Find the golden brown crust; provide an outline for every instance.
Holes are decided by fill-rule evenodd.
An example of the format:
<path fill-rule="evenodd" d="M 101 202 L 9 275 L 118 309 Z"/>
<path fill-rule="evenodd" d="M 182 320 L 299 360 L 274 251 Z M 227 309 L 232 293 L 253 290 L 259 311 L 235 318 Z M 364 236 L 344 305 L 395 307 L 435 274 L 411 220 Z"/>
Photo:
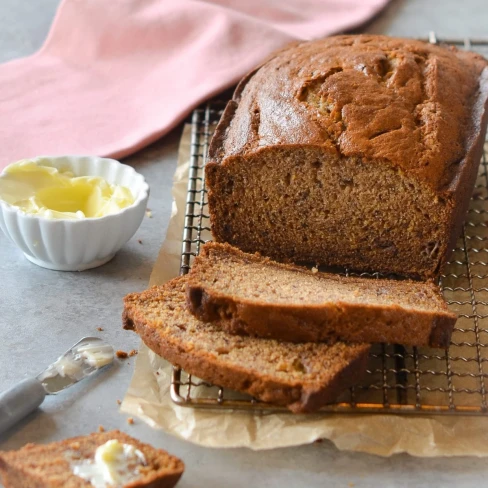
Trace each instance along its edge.
<path fill-rule="evenodd" d="M 304 268 L 274 262 L 260 256 L 245 253 L 227 244 L 206 243 L 202 248 L 190 271 L 187 286 L 187 304 L 191 312 L 202 320 L 214 322 L 230 333 L 256 336 L 294 342 L 313 342 L 335 340 L 375 343 L 383 342 L 417 346 L 448 347 L 457 316 L 449 311 L 436 285 L 431 282 L 424 283 L 383 279 L 349 278 L 322 273 L 315 274 Z M 300 287 L 301 297 L 309 287 L 311 296 L 308 304 L 298 304 L 291 300 L 287 302 L 276 298 L 274 293 L 258 293 L 246 273 L 257 275 L 259 280 L 267 281 L 272 270 L 281 279 L 276 286 L 286 292 L 287 282 Z M 313 303 L 318 285 L 323 291 L 344 284 L 342 297 L 323 303 Z M 406 304 L 405 296 L 423 296 L 426 304 L 422 310 L 415 304 Z M 228 280 L 243 282 L 243 291 L 237 295 L 232 293 L 226 284 Z M 357 300 L 357 293 L 364 288 L 373 295 L 372 299 Z M 375 302 L 374 290 L 379 290 L 391 298 L 385 303 L 384 299 Z M 216 279 L 227 273 L 222 285 L 216 286 Z M 305 276 L 312 283 L 304 283 L 299 276 Z M 247 269 L 250 263 L 254 263 L 253 269 Z"/>
<path fill-rule="evenodd" d="M 214 384 L 252 395 L 266 402 L 286 406 L 295 413 L 315 410 L 326 403 L 334 401 L 343 390 L 356 383 L 365 370 L 370 346 L 363 344 L 349 346 L 341 343 L 331 346 L 315 344 L 282 344 L 272 340 L 235 337 L 224 333 L 214 326 L 199 321 L 186 310 L 184 293 L 186 277 L 182 276 L 160 287 L 154 287 L 142 293 L 131 294 L 124 298 L 123 328 L 135 330 L 146 344 L 157 354 L 188 372 Z M 295 375 L 296 371 L 289 374 L 280 369 L 279 361 L 290 362 L 290 358 L 299 362 L 304 371 L 303 375 Z M 274 355 L 267 365 L 270 370 L 264 371 L 254 363 L 269 355 Z"/>
<path fill-rule="evenodd" d="M 225 157 L 245 154 L 276 145 L 324 145 L 344 156 L 360 156 L 374 164 L 374 160 L 385 160 L 439 189 L 449 184 L 458 171 L 453 165 L 461 161 L 470 138 L 473 107 L 478 97 L 479 80 L 488 63 L 480 55 L 415 40 L 373 35 L 343 35 L 294 45 L 277 53 L 241 81 L 231 104 L 239 108 L 221 124 L 226 133 L 221 139 L 221 147 L 210 152 L 210 158 L 215 161 Z M 478 126 L 480 114 L 474 118 Z"/>
<path fill-rule="evenodd" d="M 472 121 L 470 125 L 470 131 L 466 145 L 466 152 L 464 157 L 459 163 L 456 175 L 451 182 L 449 191 L 452 195 L 452 213 L 450 224 L 447 230 L 446 246 L 440 258 L 436 275 L 441 272 L 445 266 L 460 234 L 469 206 L 477 176 L 479 164 L 483 154 L 488 118 L 488 68 L 484 68 L 479 78 L 479 93 L 472 106 Z"/>
<path fill-rule="evenodd" d="M 125 484 L 123 488 L 172 488 L 178 481 L 184 470 L 184 465 L 182 461 L 163 450 L 154 448 L 137 440 L 118 430 L 105 432 L 100 432 L 68 439 L 44 445 L 28 444 L 16 451 L 0 452 L 0 475 L 5 488 L 78 488 L 92 486 L 89 482 L 73 474 L 70 467 L 69 456 L 79 459 L 93 458 L 97 447 L 110 440 L 115 439 L 123 443 L 133 445 L 143 453 L 148 464 L 141 469 L 141 479 Z"/>

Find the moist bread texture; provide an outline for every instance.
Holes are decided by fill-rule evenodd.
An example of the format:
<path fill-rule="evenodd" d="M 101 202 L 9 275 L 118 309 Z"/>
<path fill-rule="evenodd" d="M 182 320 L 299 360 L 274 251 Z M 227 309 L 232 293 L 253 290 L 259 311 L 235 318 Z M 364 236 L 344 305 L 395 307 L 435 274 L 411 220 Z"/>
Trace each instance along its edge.
<path fill-rule="evenodd" d="M 242 80 L 225 110 L 212 140 L 206 172 L 211 227 L 215 240 L 230 243 L 248 252 L 259 252 L 281 261 L 309 262 L 425 278 L 437 276 L 453 249 L 467 211 L 481 157 L 487 122 L 488 72 L 486 59 L 476 54 L 414 40 L 370 35 L 347 35 L 296 44 L 279 52 Z"/>
<path fill-rule="evenodd" d="M 70 465 L 70 460 L 93 459 L 97 448 L 108 441 L 114 439 L 122 443 L 132 445 L 142 452 L 148 464 L 140 469 L 141 474 L 140 479 L 124 485 L 124 488 L 171 488 L 176 485 L 184 470 L 184 465 L 182 461 L 164 451 L 142 443 L 118 430 L 99 433 L 95 433 L 85 436 L 77 437 L 44 445 L 29 444 L 16 451 L 0 452 L 0 478 L 6 488 L 86 488 L 92 486 L 91 483 L 73 474 Z"/>
<path fill-rule="evenodd" d="M 449 311 L 438 287 L 432 282 L 347 277 L 326 273 L 314 273 L 306 268 L 273 262 L 268 258 L 245 253 L 227 244 L 207 243 L 201 249 L 200 254 L 194 261 L 187 280 L 187 302 L 189 310 L 201 320 L 214 322 L 230 333 L 257 336 L 292 342 L 343 341 L 376 343 L 383 342 L 415 346 L 448 347 L 457 316 Z"/>
<path fill-rule="evenodd" d="M 123 317 L 124 328 L 136 330 L 146 345 L 157 354 L 188 372 L 214 384 L 252 395 L 263 401 L 287 407 L 295 413 L 315 411 L 325 404 L 335 401 L 341 392 L 359 381 L 366 370 L 366 365 L 370 346 L 366 344 L 350 345 L 340 342 L 330 345 L 323 343 L 307 343 L 297 344 L 229 334 L 216 325 L 198 320 L 187 310 L 185 294 L 187 279 L 186 275 L 141 293 L 133 293 L 125 297 Z"/>

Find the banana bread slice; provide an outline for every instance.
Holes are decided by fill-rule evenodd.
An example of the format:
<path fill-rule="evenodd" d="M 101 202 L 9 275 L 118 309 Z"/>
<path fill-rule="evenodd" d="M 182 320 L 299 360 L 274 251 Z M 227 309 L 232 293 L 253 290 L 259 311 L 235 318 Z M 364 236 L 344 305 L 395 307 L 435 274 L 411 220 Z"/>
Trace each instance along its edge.
<path fill-rule="evenodd" d="M 250 394 L 263 401 L 285 406 L 294 412 L 309 412 L 319 409 L 322 405 L 335 401 L 341 392 L 359 381 L 366 368 L 369 346 L 365 344 L 348 345 L 340 342 L 330 345 L 323 343 L 287 343 L 274 340 L 233 335 L 224 331 L 217 325 L 201 321 L 187 310 L 185 294 L 187 275 L 141 293 L 134 293 L 126 296 L 123 316 L 124 328 L 135 330 L 153 351 L 167 360 L 206 381 L 238 391 Z"/>
<path fill-rule="evenodd" d="M 448 347 L 457 316 L 449 311 L 437 286 L 432 282 L 423 282 L 347 277 L 325 273 L 314 273 L 306 268 L 278 263 L 257 255 L 247 254 L 227 244 L 208 243 L 203 246 L 190 271 L 187 286 L 187 301 L 190 311 L 202 320 L 215 322 L 228 332 L 265 337 L 294 342 L 338 340 L 357 342 L 384 342 L 418 346 Z"/>
<path fill-rule="evenodd" d="M 259 252 L 279 261 L 306 262 L 426 278 L 436 277 L 449 257 L 461 230 L 473 190 L 482 153 L 488 114 L 488 64 L 479 54 L 414 40 L 372 35 L 342 35 L 293 45 L 280 51 L 240 82 L 213 135 L 205 172 L 212 232 L 216 241 L 230 243 L 247 252 Z"/>
<path fill-rule="evenodd" d="M 61 487 L 78 488 L 97 485 L 124 488 L 171 488 L 176 485 L 184 470 L 183 462 L 165 451 L 140 442 L 124 433 L 115 430 L 72 438 L 44 445 L 29 444 L 16 451 L 0 452 L 0 476 L 5 488 L 57 488 Z M 108 447 L 103 454 L 98 449 L 102 446 Z M 115 478 L 116 482 L 106 480 L 106 476 Z M 105 463 L 102 469 L 96 459 Z M 116 463 L 121 460 L 125 465 Z M 127 452 L 127 445 L 131 451 Z"/>

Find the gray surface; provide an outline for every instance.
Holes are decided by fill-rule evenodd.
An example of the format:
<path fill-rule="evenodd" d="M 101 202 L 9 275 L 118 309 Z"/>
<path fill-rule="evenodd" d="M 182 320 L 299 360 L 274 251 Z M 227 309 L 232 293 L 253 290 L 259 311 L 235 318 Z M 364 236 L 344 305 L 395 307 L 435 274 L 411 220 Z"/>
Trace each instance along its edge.
<path fill-rule="evenodd" d="M 416 459 L 404 454 L 387 459 L 362 454 L 339 452 L 328 442 L 261 453 L 244 450 L 215 450 L 198 447 L 151 429 L 137 420 L 133 426 L 126 424 L 126 417 L 118 412 L 117 400 L 123 397 L 132 373 L 133 360 L 119 362 L 107 372 L 79 384 L 56 397 L 46 398 L 44 406 L 1 439 L 0 449 L 15 449 L 27 442 L 46 442 L 93 431 L 101 424 L 106 428 L 119 428 L 145 441 L 169 450 L 186 461 L 187 469 L 179 487 L 213 486 L 217 488 L 230 486 L 287 487 L 310 486 L 351 487 L 435 487 L 484 486 L 488 471 L 488 461 L 474 458 L 436 459 Z M 81 273 L 64 273 L 45 270 L 28 262 L 12 244 L 0 233 L 0 391 L 29 375 L 35 374 L 84 335 L 99 335 L 119 348 L 127 351 L 138 346 L 137 336 L 120 330 L 121 299 L 125 293 L 145 288 L 168 222 L 171 204 L 170 190 L 180 128 L 153 146 L 128 159 L 146 177 L 151 187 L 150 207 L 153 212 L 153 219 L 146 218 L 136 235 L 112 261 L 101 268 Z M 488 9 L 486 0 L 427 0 L 393 1 L 385 13 L 365 27 L 370 32 L 423 37 L 432 29 L 444 36 L 488 36 Z M 31 54 L 39 47 L 47 33 L 58 0 L 0 0 L 0 62 Z M 104 332 L 98 332 L 96 327 L 104 327 Z"/>

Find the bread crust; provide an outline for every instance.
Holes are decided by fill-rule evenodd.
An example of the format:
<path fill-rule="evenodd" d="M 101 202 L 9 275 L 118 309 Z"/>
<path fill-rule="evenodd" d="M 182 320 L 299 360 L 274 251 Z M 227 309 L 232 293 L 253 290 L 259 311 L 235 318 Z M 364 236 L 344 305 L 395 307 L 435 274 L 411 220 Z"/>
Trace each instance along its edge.
<path fill-rule="evenodd" d="M 448 227 L 446 245 L 440 256 L 438 267 L 434 271 L 434 276 L 438 276 L 444 269 L 456 245 L 456 242 L 462 231 L 463 226 L 469 207 L 473 190 L 477 177 L 479 164 L 483 154 L 485 140 L 488 121 L 488 67 L 481 72 L 479 80 L 479 92 L 473 104 L 471 122 L 471 134 L 467 142 L 466 154 L 460 163 L 458 172 L 447 191 L 452 197 L 452 213 L 451 222 Z"/>
<path fill-rule="evenodd" d="M 224 114 L 215 131 L 215 142 L 209 147 L 209 160 L 220 164 L 229 156 L 243 156 L 275 146 L 328 146 L 332 153 L 343 156 L 360 156 L 370 160 L 383 159 L 426 182 L 434 189 L 456 191 L 459 174 L 465 171 L 464 157 L 469 148 L 477 145 L 479 135 L 486 131 L 486 124 L 482 123 L 487 106 L 488 87 L 486 82 L 488 63 L 481 55 L 412 39 L 396 38 L 379 35 L 342 35 L 309 42 L 295 43 L 276 52 L 241 80 L 228 104 L 232 108 Z M 302 105 L 301 92 L 320 88 L 313 85 L 327 82 L 331 91 L 341 89 L 341 103 L 356 90 L 360 90 L 355 98 L 346 100 L 357 108 L 370 101 L 364 99 L 368 88 L 376 89 L 385 102 L 403 102 L 416 95 L 420 105 L 435 103 L 440 113 L 430 113 L 425 121 L 434 125 L 426 129 L 435 140 L 435 147 L 421 143 L 416 134 L 418 127 L 409 125 L 397 134 L 388 127 L 385 134 L 392 132 L 392 138 L 385 141 L 377 136 L 368 140 L 364 134 L 348 126 L 338 129 L 344 139 L 336 141 L 319 128 L 335 124 L 335 112 L 319 119 L 312 113 L 311 102 Z M 279 121 L 284 111 L 295 112 L 297 126 L 292 127 L 298 132 L 290 133 L 290 125 L 274 123 L 265 134 L 260 129 L 264 118 L 277 117 L 273 122 Z M 369 125 L 366 115 L 359 111 L 350 115 L 351 122 Z M 443 115 L 450 118 L 449 106 L 458 103 L 458 120 L 441 121 Z M 401 115 L 389 112 L 383 121 L 388 124 L 395 123 Z M 259 110 L 260 120 L 253 120 L 250 113 L 254 107 Z M 460 101 L 451 99 L 460 89 L 466 98 Z M 450 139 L 463 138 L 464 147 L 457 147 Z M 357 65 L 358 58 L 369 63 L 361 71 Z M 368 85 L 369 77 L 378 78 L 382 83 Z M 401 75 L 407 79 L 389 81 L 391 77 Z M 261 89 L 266 100 L 257 100 Z M 361 80 L 365 87 L 351 86 Z M 455 82 L 464 83 L 468 86 L 448 85 Z M 407 145 L 401 143 L 401 137 L 409 139 Z M 373 124 L 366 130 L 371 131 L 379 128 Z M 315 66 L 314 59 L 320 59 L 321 66 Z M 422 81 L 425 85 L 423 95 L 419 85 Z M 317 73 L 308 74 L 308 69 L 315 69 Z M 411 87 L 407 82 L 411 76 Z"/>
<path fill-rule="evenodd" d="M 355 384 L 365 371 L 368 359 L 369 345 L 344 346 L 350 354 L 343 364 L 331 364 L 332 371 L 328 379 L 322 384 L 318 381 L 302 382 L 298 380 L 292 381 L 258 371 L 251 364 L 229 364 L 223 359 L 187 341 L 181 341 L 175 334 L 164 333 L 162 328 L 144 312 L 143 303 L 155 301 L 159 297 L 165 302 L 164 292 L 171 287 L 180 286 L 184 301 L 184 289 L 186 277 L 180 277 L 160 287 L 154 287 L 140 294 L 130 294 L 124 300 L 123 325 L 125 329 L 134 330 L 151 350 L 171 363 L 200 378 L 213 384 L 249 394 L 265 402 L 286 407 L 295 413 L 304 413 L 316 410 L 325 404 L 335 401 L 342 391 Z M 165 322 L 164 311 L 160 316 L 161 324 Z M 262 341 L 265 345 L 266 339 L 255 339 L 255 341 Z"/>

